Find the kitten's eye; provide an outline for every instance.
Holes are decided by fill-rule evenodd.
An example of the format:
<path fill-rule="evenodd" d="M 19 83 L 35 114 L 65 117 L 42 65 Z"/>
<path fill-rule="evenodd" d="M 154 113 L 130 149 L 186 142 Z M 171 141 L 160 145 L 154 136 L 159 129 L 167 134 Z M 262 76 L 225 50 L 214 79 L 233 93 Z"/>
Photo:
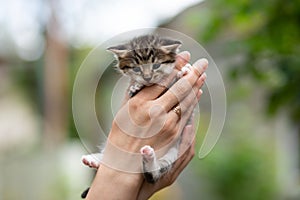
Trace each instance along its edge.
<path fill-rule="evenodd" d="M 140 72 L 141 71 L 140 67 L 134 67 L 133 70 L 135 72 Z"/>
<path fill-rule="evenodd" d="M 154 63 L 152 68 L 154 69 L 158 69 L 159 68 L 161 64 L 159 63 L 155 64 Z"/>

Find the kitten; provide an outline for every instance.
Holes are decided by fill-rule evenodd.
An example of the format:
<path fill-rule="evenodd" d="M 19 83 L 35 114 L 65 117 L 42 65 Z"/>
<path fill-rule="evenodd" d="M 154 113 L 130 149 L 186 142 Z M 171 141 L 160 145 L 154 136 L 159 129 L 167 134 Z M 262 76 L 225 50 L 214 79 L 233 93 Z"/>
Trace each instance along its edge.
<path fill-rule="evenodd" d="M 182 43 L 180 41 L 167 38 L 163 38 L 156 35 L 144 35 L 133 39 L 127 43 L 116 46 L 110 47 L 107 50 L 113 53 L 117 60 L 118 61 L 117 68 L 120 72 L 131 79 L 129 88 L 128 89 L 128 93 L 129 97 L 132 97 L 145 86 L 149 86 L 155 84 L 159 84 L 161 80 L 172 72 L 175 66 L 176 56 Z M 140 152 L 142 156 L 143 173 L 146 181 L 150 183 L 154 183 L 165 173 L 171 168 L 172 164 L 177 158 L 178 151 L 179 139 L 175 146 L 174 146 L 161 158 L 157 160 L 154 149 L 147 145 L 141 148 Z M 99 153 L 98 154 L 86 155 L 82 157 L 82 161 L 84 164 L 94 168 L 98 168 L 103 154 Z M 189 65 L 186 65 L 178 74 L 179 77 L 183 75 L 189 71 Z M 83 199 L 86 196 L 88 191 L 85 191 L 82 195 Z"/>
<path fill-rule="evenodd" d="M 129 89 L 129 96 L 131 97 L 137 92 L 144 86 L 149 86 L 155 84 L 159 84 L 163 78 L 171 73 L 175 65 L 175 61 L 178 50 L 181 45 L 180 41 L 165 38 L 161 38 L 157 36 L 153 35 L 146 35 L 135 38 L 126 44 L 110 47 L 106 50 L 113 52 L 118 61 L 117 68 L 121 73 L 131 78 L 131 83 Z"/>

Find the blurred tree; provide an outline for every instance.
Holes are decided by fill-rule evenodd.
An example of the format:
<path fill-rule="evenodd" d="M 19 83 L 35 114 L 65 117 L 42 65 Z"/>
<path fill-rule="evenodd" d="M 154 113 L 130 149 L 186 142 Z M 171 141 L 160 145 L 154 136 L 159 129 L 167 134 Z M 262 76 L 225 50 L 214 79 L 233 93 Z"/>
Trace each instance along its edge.
<path fill-rule="evenodd" d="M 67 136 L 68 130 L 68 84 L 68 47 L 56 17 L 56 1 L 51 1 L 51 16 L 48 22 L 46 32 L 46 38 L 47 46 L 45 52 L 44 87 L 44 111 L 45 116 L 44 127 L 45 127 L 44 134 L 44 144 L 49 147 L 54 147 L 64 142 Z"/>
<path fill-rule="evenodd" d="M 300 127 L 300 56 L 300 1 L 266 0 L 268 1 L 232 0 L 228 1 L 218 0 L 208 2 L 209 4 L 211 13 L 204 33 L 201 33 L 201 38 L 208 42 L 219 37 L 225 37 L 226 41 L 223 48 L 229 56 L 241 56 L 240 60 L 230 72 L 231 77 L 235 80 L 241 78 L 245 75 L 249 75 L 267 88 L 268 92 L 267 110 L 269 114 L 274 114 L 282 108 L 287 110 L 293 122 Z"/>

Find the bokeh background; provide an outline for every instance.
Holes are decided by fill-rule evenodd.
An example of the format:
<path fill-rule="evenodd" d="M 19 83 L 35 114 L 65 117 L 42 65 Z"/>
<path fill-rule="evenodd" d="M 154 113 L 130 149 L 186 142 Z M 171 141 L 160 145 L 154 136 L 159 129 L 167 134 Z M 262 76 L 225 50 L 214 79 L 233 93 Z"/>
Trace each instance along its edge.
<path fill-rule="evenodd" d="M 213 0 L 209 1 L 189 0 L 184 1 L 176 0 L 154 1 L 134 0 L 123 1 L 115 0 L 12 0 L 8 1 L 0 0 L 0 200 L 33 200 L 53 200 L 80 199 L 80 194 L 91 182 L 94 171 L 83 166 L 80 162 L 81 155 L 87 152 L 78 137 L 72 116 L 72 89 L 77 70 L 84 59 L 92 49 L 102 42 L 117 34 L 134 29 L 148 27 L 164 27 L 179 31 L 198 41 L 207 50 L 218 66 L 224 80 L 227 96 L 227 112 L 226 121 L 221 137 L 213 150 L 205 159 L 201 160 L 195 157 L 173 186 L 159 193 L 152 199 L 183 199 L 194 200 L 198 199 L 217 200 L 295 200 L 300 199 L 299 155 L 300 133 L 300 1 L 269 0 L 263 1 L 251 0 Z M 204 89 L 203 100 L 200 104 L 201 115 L 197 139 L 197 150 L 199 150 L 209 123 L 210 115 L 209 93 Z M 109 81 L 107 82 L 108 87 L 102 89 L 98 99 L 110 92 Z M 106 76 L 108 80 L 118 77 L 113 71 Z M 105 120 L 105 111 L 98 110 L 108 127 L 110 122 Z"/>

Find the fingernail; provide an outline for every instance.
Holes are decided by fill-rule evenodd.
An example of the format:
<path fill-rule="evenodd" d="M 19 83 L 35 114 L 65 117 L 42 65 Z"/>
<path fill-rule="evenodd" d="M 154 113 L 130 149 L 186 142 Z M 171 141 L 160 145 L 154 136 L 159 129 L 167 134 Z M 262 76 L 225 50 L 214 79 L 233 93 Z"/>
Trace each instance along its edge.
<path fill-rule="evenodd" d="M 193 67 L 194 65 L 195 67 L 200 73 L 201 74 L 207 69 L 208 65 L 208 60 L 204 58 L 198 60 L 194 63 Z"/>
<path fill-rule="evenodd" d="M 187 64 L 190 58 L 190 53 L 187 51 L 183 51 L 184 52 L 180 52 L 178 55 L 177 53 L 177 57 L 176 55 L 177 59 L 184 61 L 182 62 L 187 62 Z"/>
<path fill-rule="evenodd" d="M 186 56 L 190 57 L 190 52 L 187 51 L 183 51 L 178 54 L 179 55 L 183 56 L 181 55 L 188 55 Z"/>
<path fill-rule="evenodd" d="M 200 97 L 201 97 L 203 93 L 202 89 L 199 89 L 197 96 L 198 101 L 200 101 Z"/>

